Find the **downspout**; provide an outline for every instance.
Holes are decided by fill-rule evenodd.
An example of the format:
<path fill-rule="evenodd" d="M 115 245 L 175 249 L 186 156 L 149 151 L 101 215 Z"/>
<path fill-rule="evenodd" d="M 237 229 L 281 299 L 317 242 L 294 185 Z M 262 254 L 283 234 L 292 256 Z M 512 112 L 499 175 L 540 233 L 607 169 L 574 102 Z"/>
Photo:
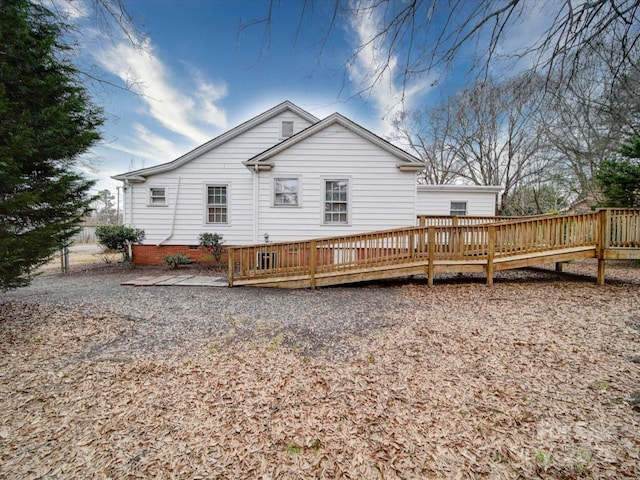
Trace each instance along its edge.
<path fill-rule="evenodd" d="M 130 184 L 129 179 L 124 180 L 125 187 L 127 190 L 127 194 L 129 198 L 127 202 L 125 199 L 125 205 L 123 209 L 123 225 L 132 225 L 133 209 L 132 205 L 133 195 L 133 191 L 132 193 L 133 188 Z"/>
<path fill-rule="evenodd" d="M 254 202 L 254 230 L 253 243 L 258 243 L 259 229 L 259 169 L 257 163 L 254 167 L 254 174 L 253 178 L 254 182 L 254 190 L 253 194 Z"/>
<path fill-rule="evenodd" d="M 176 191 L 175 199 L 172 213 L 172 217 L 170 231 L 168 236 L 156 244 L 156 248 L 160 246 L 165 242 L 169 240 L 174 234 L 174 230 L 176 214 L 177 207 L 181 180 L 181 177 L 178 177 L 178 181 Z"/>

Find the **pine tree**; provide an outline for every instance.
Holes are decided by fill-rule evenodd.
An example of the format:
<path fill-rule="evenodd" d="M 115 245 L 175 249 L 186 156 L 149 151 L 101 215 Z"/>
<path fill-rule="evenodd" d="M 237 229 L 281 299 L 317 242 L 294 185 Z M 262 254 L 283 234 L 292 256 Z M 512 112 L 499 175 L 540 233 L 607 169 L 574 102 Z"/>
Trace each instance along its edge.
<path fill-rule="evenodd" d="M 102 111 L 90 103 L 86 90 L 79 81 L 69 57 L 69 48 L 60 41 L 64 28 L 46 8 L 29 0 L 1 0 L 0 5 L 0 289 L 5 290 L 29 284 L 32 269 L 46 262 L 60 247 L 68 244 L 83 216 L 89 211 L 91 183 L 74 170 L 79 155 L 87 151 L 99 138 L 98 128 L 103 122 Z"/>
<path fill-rule="evenodd" d="M 623 157 L 612 160 L 604 160 L 600 165 L 599 169 L 596 173 L 595 178 L 605 197 L 605 201 L 602 206 L 618 208 L 640 208 L 640 138 L 634 138 L 628 143 L 624 145 L 619 149 L 619 154 Z"/>

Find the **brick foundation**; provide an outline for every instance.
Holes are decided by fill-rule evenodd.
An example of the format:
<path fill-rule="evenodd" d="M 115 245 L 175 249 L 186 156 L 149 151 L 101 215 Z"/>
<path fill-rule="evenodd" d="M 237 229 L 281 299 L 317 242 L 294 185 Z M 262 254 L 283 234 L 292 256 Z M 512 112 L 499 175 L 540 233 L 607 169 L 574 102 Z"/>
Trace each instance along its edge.
<path fill-rule="evenodd" d="M 189 257 L 193 263 L 203 263 L 207 264 L 214 263 L 213 259 L 207 251 L 201 248 L 194 248 L 187 245 L 163 245 L 159 246 L 151 245 L 133 245 L 132 249 L 133 263 L 140 265 L 164 265 L 163 257 L 166 255 L 173 255 L 181 253 Z M 220 263 L 222 265 L 227 265 L 227 249 L 225 246 Z"/>

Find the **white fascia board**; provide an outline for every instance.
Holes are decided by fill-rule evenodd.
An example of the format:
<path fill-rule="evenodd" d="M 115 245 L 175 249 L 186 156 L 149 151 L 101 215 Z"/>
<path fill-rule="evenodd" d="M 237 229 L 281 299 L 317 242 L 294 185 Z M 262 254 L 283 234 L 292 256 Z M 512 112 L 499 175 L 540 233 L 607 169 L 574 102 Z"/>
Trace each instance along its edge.
<path fill-rule="evenodd" d="M 462 192 L 475 193 L 498 193 L 505 189 L 501 186 L 490 186 L 468 185 L 452 185 L 447 184 L 443 185 L 418 185 L 416 190 L 430 192 L 439 191 Z"/>
<path fill-rule="evenodd" d="M 110 177 L 116 180 L 124 180 L 133 177 L 145 177 L 175 169 L 197 157 L 221 145 L 256 126 L 274 117 L 289 109 L 311 123 L 315 123 L 320 122 L 318 118 L 289 101 L 286 101 L 269 110 L 247 121 L 211 140 L 197 147 L 193 150 L 178 158 L 170 162 L 159 165 L 117 175 Z"/>
<path fill-rule="evenodd" d="M 405 162 L 403 165 L 408 165 L 415 166 L 416 169 L 422 169 L 425 165 L 420 159 L 397 147 L 338 113 L 334 113 L 321 121 L 310 126 L 297 134 L 248 160 L 245 165 L 249 166 L 264 162 L 292 146 L 330 126 L 336 123 L 376 145 L 380 147 Z"/>

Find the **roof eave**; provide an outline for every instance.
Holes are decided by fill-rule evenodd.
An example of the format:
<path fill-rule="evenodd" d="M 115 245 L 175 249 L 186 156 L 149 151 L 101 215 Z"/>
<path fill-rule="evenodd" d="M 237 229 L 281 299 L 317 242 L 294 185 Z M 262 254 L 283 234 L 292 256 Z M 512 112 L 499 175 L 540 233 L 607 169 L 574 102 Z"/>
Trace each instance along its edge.
<path fill-rule="evenodd" d="M 121 174 L 119 175 L 111 176 L 112 179 L 131 183 L 143 183 L 146 181 L 146 177 L 138 175 Z"/>
<path fill-rule="evenodd" d="M 245 161 L 244 160 L 243 165 L 249 169 L 260 172 L 261 171 L 270 171 L 275 166 L 275 162 L 263 162 Z"/>
<path fill-rule="evenodd" d="M 425 166 L 424 164 L 408 163 L 397 163 L 396 166 L 400 172 L 420 172 L 424 170 Z"/>

